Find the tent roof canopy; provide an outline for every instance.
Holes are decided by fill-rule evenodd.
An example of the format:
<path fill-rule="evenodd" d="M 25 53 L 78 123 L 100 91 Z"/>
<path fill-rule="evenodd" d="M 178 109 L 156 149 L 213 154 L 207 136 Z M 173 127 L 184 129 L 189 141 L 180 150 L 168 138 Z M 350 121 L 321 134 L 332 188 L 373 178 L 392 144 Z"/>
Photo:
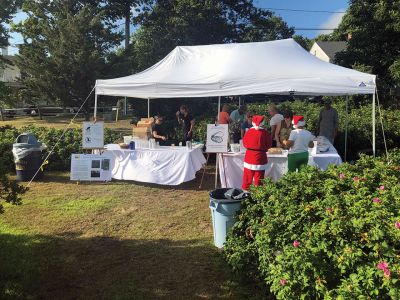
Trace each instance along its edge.
<path fill-rule="evenodd" d="M 177 47 L 158 63 L 140 73 L 120 78 L 96 81 L 96 94 L 142 98 L 170 98 L 224 96 L 254 94 L 289 94 L 312 95 L 335 95 L 374 94 L 376 85 L 376 76 L 325 62 L 317 58 L 305 50 L 292 39 L 265 42 L 224 44 L 197 46 L 181 46 Z"/>

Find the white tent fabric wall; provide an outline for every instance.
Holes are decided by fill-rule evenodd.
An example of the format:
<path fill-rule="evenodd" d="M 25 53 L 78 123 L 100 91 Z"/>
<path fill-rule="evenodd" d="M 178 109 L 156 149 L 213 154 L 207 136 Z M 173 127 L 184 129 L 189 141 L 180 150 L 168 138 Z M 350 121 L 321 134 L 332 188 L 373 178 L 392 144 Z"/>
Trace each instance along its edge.
<path fill-rule="evenodd" d="M 375 90 L 375 75 L 367 74 L 325 62 L 315 57 L 304 49 L 292 39 L 265 42 L 228 44 L 196 46 L 181 46 L 177 47 L 158 63 L 144 71 L 137 74 L 119 78 L 96 81 L 96 95 L 126 96 L 146 99 L 151 98 L 171 98 L 225 96 L 255 94 L 279 94 L 332 95 L 372 94 Z"/>

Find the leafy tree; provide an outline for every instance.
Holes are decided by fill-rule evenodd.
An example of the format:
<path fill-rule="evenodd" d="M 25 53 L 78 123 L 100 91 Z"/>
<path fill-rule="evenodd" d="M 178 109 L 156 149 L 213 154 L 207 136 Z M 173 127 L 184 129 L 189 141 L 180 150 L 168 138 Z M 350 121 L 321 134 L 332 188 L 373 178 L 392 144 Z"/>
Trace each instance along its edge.
<path fill-rule="evenodd" d="M 16 205 L 17 205 L 21 204 L 21 200 L 20 195 L 26 192 L 27 190 L 28 189 L 23 186 L 18 184 L 15 180 L 11 180 L 4 169 L 3 168 L 2 158 L 0 158 L 0 201 L 2 201 Z M 0 214 L 4 212 L 2 204 L 0 204 Z"/>
<path fill-rule="evenodd" d="M 42 0 L 38 1 L 32 0 L 25 0 L 22 8 L 28 15 L 27 19 L 15 26 L 15 30 L 23 36 L 24 44 L 20 46 L 17 62 L 18 67 L 23 71 L 22 82 L 33 99 L 44 99 L 60 103 L 65 106 L 77 106 L 81 104 L 92 88 L 96 79 L 105 76 L 107 69 L 107 57 L 121 41 L 121 34 L 115 31 L 112 18 L 107 13 L 107 7 L 102 1 Z"/>
<path fill-rule="evenodd" d="M 380 87 L 386 89 L 394 85 L 400 86 L 400 0 L 394 0 L 390 1 L 382 0 L 351 0 L 350 5 L 342 21 L 337 30 L 335 30 L 332 36 L 335 40 L 344 40 L 350 33 L 352 37 L 348 42 L 348 50 L 338 55 L 338 59 L 340 63 L 346 66 L 352 66 L 356 65 L 360 69 L 370 69 L 372 73 L 378 75 L 379 83 Z"/>
<path fill-rule="evenodd" d="M 159 0 L 143 5 L 141 13 L 134 21 L 142 26 L 133 35 L 134 48 L 133 52 L 138 68 L 143 69 L 153 64 L 162 58 L 175 47 L 179 45 L 195 45 L 234 42 L 247 42 L 273 40 L 291 37 L 294 32 L 293 28 L 289 28 L 283 20 L 269 11 L 257 8 L 253 4 L 253 0 L 241 0 L 237 1 L 227 0 L 210 1 L 206 0 Z"/>
<path fill-rule="evenodd" d="M 119 20 L 123 17 L 125 27 L 124 34 L 125 50 L 129 50 L 130 40 L 130 27 L 132 20 L 132 11 L 135 7 L 138 11 L 139 10 L 137 7 L 144 4 L 149 1 L 145 0 L 109 0 L 107 6 L 108 4 L 108 15 L 115 20 Z"/>
<path fill-rule="evenodd" d="M 5 24 L 9 24 L 14 14 L 16 13 L 17 9 L 21 4 L 21 0 L 0 0 L 0 48 L 3 48 L 8 46 L 9 31 L 5 25 Z"/>

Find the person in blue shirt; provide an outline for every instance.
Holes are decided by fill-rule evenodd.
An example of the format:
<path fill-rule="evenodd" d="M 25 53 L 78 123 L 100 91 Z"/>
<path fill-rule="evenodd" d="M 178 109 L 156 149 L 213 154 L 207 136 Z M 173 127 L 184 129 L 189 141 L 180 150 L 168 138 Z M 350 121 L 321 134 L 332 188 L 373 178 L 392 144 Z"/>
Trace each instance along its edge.
<path fill-rule="evenodd" d="M 252 112 L 247 112 L 246 114 L 246 118 L 242 124 L 241 125 L 241 136 L 242 140 L 245 134 L 248 129 L 252 128 L 252 119 L 253 115 Z"/>

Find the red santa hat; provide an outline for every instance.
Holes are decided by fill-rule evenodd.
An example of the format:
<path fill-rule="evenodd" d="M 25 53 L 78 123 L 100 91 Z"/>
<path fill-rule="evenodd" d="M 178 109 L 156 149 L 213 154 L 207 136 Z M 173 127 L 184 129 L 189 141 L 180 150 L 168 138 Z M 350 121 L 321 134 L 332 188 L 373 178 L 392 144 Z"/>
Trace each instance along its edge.
<path fill-rule="evenodd" d="M 294 128 L 298 128 L 300 125 L 301 127 L 305 126 L 305 121 L 303 116 L 295 115 L 293 118 L 293 122 L 292 120 L 293 126 Z"/>
<path fill-rule="evenodd" d="M 264 123 L 264 116 L 263 116 L 256 115 L 252 117 L 252 121 L 253 129 L 254 127 L 257 131 L 258 130 L 262 127 L 263 127 Z"/>

